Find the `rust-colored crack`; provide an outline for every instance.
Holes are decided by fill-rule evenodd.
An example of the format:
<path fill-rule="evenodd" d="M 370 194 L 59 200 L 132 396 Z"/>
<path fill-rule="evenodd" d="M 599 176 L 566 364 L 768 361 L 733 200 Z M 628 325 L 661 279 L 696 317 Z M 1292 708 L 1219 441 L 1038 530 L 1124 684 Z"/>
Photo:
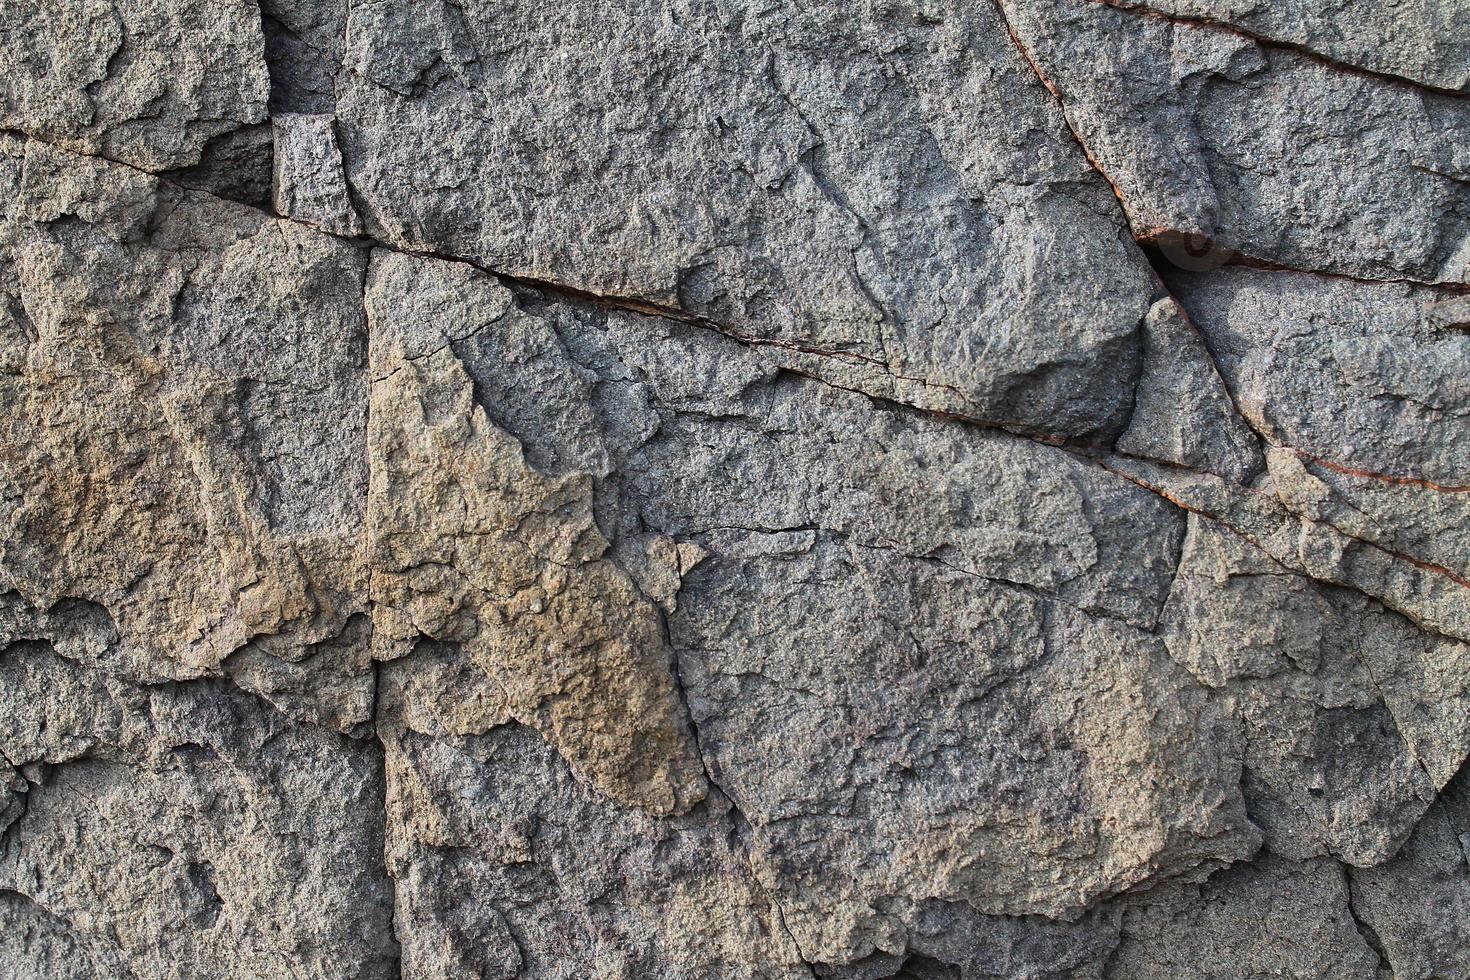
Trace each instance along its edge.
<path fill-rule="evenodd" d="M 1173 14 L 1150 7 L 1143 3 L 1134 3 L 1127 0 L 1088 0 L 1096 5 L 1108 7 L 1125 13 L 1146 17 L 1194 29 L 1203 29 L 1232 34 L 1250 41 L 1264 48 L 1282 51 L 1300 56 L 1332 69 L 1369 78 L 1377 81 L 1420 89 L 1449 98 L 1470 99 L 1470 92 L 1446 88 L 1390 72 L 1338 60 L 1302 44 L 1268 37 L 1218 18 L 1202 15 L 1187 15 Z"/>
<path fill-rule="evenodd" d="M 129 169 L 185 194 L 197 194 L 232 206 L 250 209 L 272 220 L 288 222 L 365 249 L 375 248 L 420 259 L 428 259 L 464 265 L 509 286 L 532 289 L 599 307 L 669 320 L 714 332 L 744 346 L 773 348 L 877 368 L 896 381 L 949 392 L 964 403 L 974 404 L 962 390 L 946 383 L 900 374 L 883 360 L 852 351 L 840 351 L 803 344 L 797 341 L 747 334 L 710 318 L 639 298 L 600 294 L 557 281 L 509 274 L 460 255 L 397 245 L 366 235 L 350 236 L 327 230 L 315 224 L 259 206 L 222 197 L 207 190 L 181 184 L 164 174 L 156 174 L 100 154 L 80 152 L 19 131 L 0 130 L 0 134 L 7 134 L 79 157 L 94 159 Z M 1009 426 L 960 412 L 922 406 L 843 385 L 785 364 L 780 368 L 838 390 L 848 391 L 884 404 L 948 420 L 958 421 L 1048 446 L 1067 448 L 1072 442 L 1068 436 L 1016 426 Z"/>
<path fill-rule="evenodd" d="M 1229 246 L 1221 246 L 1217 241 L 1201 239 L 1168 229 L 1149 229 L 1133 232 L 1134 241 L 1142 247 L 1162 249 L 1167 246 L 1183 244 L 1192 251 L 1222 247 L 1227 254 L 1213 267 L 1230 266 L 1266 271 L 1310 275 L 1369 285 L 1393 284 L 1440 291 L 1457 295 L 1470 294 L 1470 283 L 1444 280 L 1417 279 L 1408 277 L 1372 277 L 1325 269 L 1297 267 L 1251 255 Z M 1209 270 L 1192 270 L 1180 268 L 1183 272 Z"/>
<path fill-rule="evenodd" d="M 1017 33 L 1005 8 L 1005 0 L 994 0 L 1000 19 L 1014 47 L 1041 83 L 1053 97 L 1061 114 L 1064 123 L 1088 164 L 1109 187 L 1124 209 L 1125 220 L 1131 225 L 1128 202 L 1122 190 L 1097 160 L 1067 113 L 1065 100 L 1059 88 L 1051 78 L 1045 73 Z"/>
<path fill-rule="evenodd" d="M 1190 504 L 1173 494 L 1134 475 L 1110 466 L 1105 459 L 1092 460 L 1103 470 L 1114 476 L 1125 480 L 1158 496 L 1177 507 L 1189 513 L 1208 518 L 1226 527 L 1269 555 L 1248 533 L 1228 524 L 1215 515 L 1197 506 Z M 1179 464 L 1169 464 L 1173 467 L 1187 472 L 1195 472 Z"/>
<path fill-rule="evenodd" d="M 1470 579 L 1460 575 L 1442 565 L 1408 555 L 1367 540 L 1349 535 L 1344 532 L 1338 531 L 1353 540 L 1378 550 L 1389 556 L 1406 562 L 1422 570 L 1441 575 L 1458 585 L 1465 588 L 1470 589 Z"/>
<path fill-rule="evenodd" d="M 1168 491 L 1132 474 L 1113 468 L 1104 459 L 1095 459 L 1096 463 L 1107 472 L 1124 479 L 1158 496 L 1183 510 L 1209 519 L 1232 531 L 1289 571 L 1314 578 L 1305 572 L 1291 568 L 1276 558 L 1249 533 L 1231 524 L 1219 515 L 1186 502 Z M 1373 541 L 1352 535 L 1334 525 L 1326 524 L 1332 529 L 1354 543 L 1379 551 L 1391 558 L 1399 560 L 1422 570 L 1437 574 L 1462 587 L 1470 589 L 1470 579 L 1459 574 L 1444 566 L 1400 552 Z M 1256 491 L 1244 490 L 1243 492 L 1260 494 Z"/>
<path fill-rule="evenodd" d="M 1416 487 L 1446 494 L 1461 494 L 1470 493 L 1470 485 L 1441 484 L 1424 478 L 1386 474 L 1347 466 L 1294 447 L 1278 447 L 1288 450 L 1304 460 L 1343 475 L 1395 485 Z"/>
<path fill-rule="evenodd" d="M 390 250 L 412 255 L 466 263 L 510 285 L 534 289 L 599 307 L 666 319 L 713 332 L 747 347 L 765 347 L 876 368 L 894 380 L 948 392 L 965 404 L 974 403 L 961 389 L 946 383 L 899 373 L 885 360 L 853 351 L 835 350 L 806 344 L 793 340 L 748 334 L 711 318 L 640 299 L 599 294 L 557 282 L 498 272 L 465 259 L 382 246 Z M 862 395 L 872 400 L 945 419 L 963 422 L 1054 447 L 1066 446 L 1072 441 L 1068 436 L 999 423 L 961 412 L 922 406 L 843 385 L 784 363 L 781 369 L 836 389 Z"/>

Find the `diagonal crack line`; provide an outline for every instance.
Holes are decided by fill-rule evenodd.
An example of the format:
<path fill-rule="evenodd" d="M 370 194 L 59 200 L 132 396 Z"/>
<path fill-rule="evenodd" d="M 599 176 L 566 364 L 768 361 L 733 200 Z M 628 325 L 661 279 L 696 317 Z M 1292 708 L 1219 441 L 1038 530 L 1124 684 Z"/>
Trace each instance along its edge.
<path fill-rule="evenodd" d="M 98 160 L 128 169 L 185 194 L 197 195 L 264 215 L 273 220 L 287 222 L 362 248 L 376 248 L 416 258 L 437 260 L 467 266 L 510 287 L 542 291 L 557 297 L 604 308 L 663 319 L 714 332 L 744 346 L 782 350 L 880 370 L 893 379 L 948 393 L 969 405 L 975 404 L 961 390 L 948 384 L 896 373 L 885 361 L 855 352 L 826 349 L 784 339 L 750 335 L 713 319 L 639 298 L 599 294 L 560 282 L 509 274 L 463 256 L 431 250 L 409 248 L 368 236 L 349 236 L 328 230 L 306 221 L 178 183 L 171 178 L 100 154 L 80 152 L 24 133 L 0 130 L 74 156 Z M 842 385 L 794 367 L 782 365 L 782 369 L 837 390 L 858 394 L 878 403 L 947 421 L 955 421 L 1051 448 L 1067 448 L 1067 437 L 1009 426 L 974 415 L 919 406 L 902 400 Z"/>
<path fill-rule="evenodd" d="M 1038 80 L 1051 95 L 1056 104 L 1064 124 L 1089 165 L 1108 186 L 1123 207 L 1125 219 L 1128 215 L 1127 199 L 1120 188 L 1098 161 L 1072 121 L 1067 111 L 1066 102 L 1059 87 L 1042 69 L 1015 29 L 1005 5 L 1006 0 L 993 0 L 1000 19 L 1013 46 Z M 1138 239 L 1138 232 L 1133 236 Z M 1128 219 L 1130 229 L 1132 222 Z"/>
<path fill-rule="evenodd" d="M 1346 282 L 1377 286 L 1388 285 L 1402 285 L 1422 289 L 1432 289 L 1456 296 L 1470 294 L 1470 283 L 1449 280 L 1423 279 L 1400 276 L 1367 276 L 1337 270 L 1298 267 L 1248 254 L 1226 245 L 1228 254 L 1223 261 L 1224 266 L 1264 271 L 1316 276 Z M 1186 240 L 1190 237 L 1169 229 L 1158 229 L 1134 234 L 1135 241 L 1146 248 L 1155 248 L 1173 241 Z M 1198 244 L 1217 245 L 1221 243 L 1205 241 Z"/>
<path fill-rule="evenodd" d="M 1429 786 L 1436 795 L 1442 788 L 1407 735 L 1402 719 L 1385 693 L 1380 681 L 1370 662 L 1353 645 L 1349 652 L 1363 669 L 1375 694 L 1393 722 L 1396 734 L 1405 751 L 1423 774 Z"/>
<path fill-rule="evenodd" d="M 1332 69 L 1399 86 L 1405 86 L 1454 99 L 1470 99 L 1470 92 L 1439 86 L 1392 72 L 1340 60 L 1316 50 L 1305 44 L 1273 38 L 1212 16 L 1169 13 L 1150 6 L 1146 3 L 1138 3 L 1127 0 L 1088 0 L 1095 4 L 1133 15 L 1147 17 L 1184 27 L 1227 33 L 1246 39 L 1266 49 L 1286 52 L 1306 58 Z"/>
<path fill-rule="evenodd" d="M 275 220 L 289 222 L 361 247 L 376 247 L 417 258 L 432 259 L 465 265 L 511 286 L 542 290 L 563 297 L 603 307 L 660 318 L 712 331 L 748 347 L 769 347 L 882 368 L 895 379 L 950 391 L 964 399 L 963 394 L 949 386 L 896 374 L 876 359 L 855 353 L 820 349 L 781 339 L 750 336 L 711 319 L 641 299 L 602 295 L 557 282 L 507 274 L 467 258 L 452 254 L 407 248 L 365 236 L 348 236 L 331 232 L 304 221 L 188 187 L 159 174 L 98 154 L 80 153 L 42 139 L 8 130 L 1 130 L 76 156 L 93 158 L 127 168 L 187 194 L 195 194 L 261 213 Z M 902 400 L 843 385 L 788 365 L 782 369 L 837 390 L 858 394 L 874 402 L 928 417 L 957 422 L 1061 451 L 1093 464 L 1100 462 L 1099 454 L 1067 443 L 1066 438 L 1020 430 L 974 416 L 915 405 Z M 1361 542 L 1427 570 L 1449 575 L 1459 584 L 1470 587 L 1470 582 L 1436 565 L 1402 555 L 1365 540 Z M 1103 470 L 1153 492 L 1158 491 L 1103 465 Z"/>
<path fill-rule="evenodd" d="M 875 251 L 872 243 L 874 235 L 869 223 L 830 177 L 821 162 L 826 151 L 826 141 L 820 129 L 796 101 L 791 91 L 781 83 L 776 50 L 767 43 L 766 75 L 769 84 L 810 133 L 815 143 L 798 157 L 817 189 L 838 209 L 850 217 L 860 232 L 859 240 L 849 251 L 854 281 L 880 318 L 876 328 L 876 337 L 883 361 L 887 363 L 885 325 L 898 326 L 898 320 L 876 293 L 864 274 L 859 253 L 866 249 L 871 256 Z"/>
<path fill-rule="evenodd" d="M 1290 446 L 1273 444 L 1274 448 L 1283 449 L 1292 453 L 1307 462 L 1348 477 L 1379 482 L 1395 486 L 1411 487 L 1448 495 L 1470 494 L 1470 485 L 1445 484 L 1419 477 L 1388 474 L 1353 467 L 1314 454 L 1306 450 Z"/>
<path fill-rule="evenodd" d="M 1144 247 L 1158 246 L 1185 234 L 1177 229 L 1152 227 L 1136 229 L 1125 193 L 1099 161 L 1071 118 L 1064 95 L 1055 81 L 1048 76 L 1016 30 L 1005 5 L 1009 0 L 992 0 L 1012 44 L 1031 71 L 1053 98 L 1068 131 L 1089 165 L 1108 186 L 1121 205 L 1130 233 L 1137 244 Z M 1470 293 L 1470 284 L 1444 280 L 1418 279 L 1406 277 L 1371 277 L 1327 270 L 1298 268 L 1247 254 L 1231 247 L 1225 264 L 1269 271 L 1294 272 L 1374 285 L 1388 283 L 1441 289 L 1453 293 Z M 1117 7 L 1111 0 L 1088 0 L 1101 6 Z"/>
<path fill-rule="evenodd" d="M 958 387 L 942 382 L 898 372 L 884 359 L 852 351 L 825 348 L 782 338 L 752 335 L 708 317 L 643 299 L 599 294 L 558 282 L 506 273 L 461 257 L 439 253 L 418 252 L 382 244 L 388 249 L 422 257 L 465 263 L 510 285 L 547 292 L 560 297 L 583 302 L 602 308 L 661 318 L 712 331 L 745 346 L 771 348 L 873 368 L 894 380 L 949 394 L 968 406 L 976 406 L 974 400 Z M 877 400 L 888 401 L 938 416 L 959 419 L 1047 444 L 1060 444 L 1065 438 L 1043 433 L 1031 433 L 968 415 L 918 407 L 895 399 L 887 399 L 864 392 L 859 392 Z M 797 373 L 837 388 L 843 387 L 793 369 Z"/>
<path fill-rule="evenodd" d="M 1469 639 L 1424 622 L 1420 618 L 1351 582 L 1321 578 L 1304 567 L 1292 567 L 1276 556 L 1249 532 L 1230 523 L 1220 515 L 1187 502 L 1165 489 L 1110 466 L 1105 458 L 1098 455 L 1086 455 L 1062 446 L 1065 451 L 1096 464 L 1104 471 L 1146 490 L 1186 512 L 1208 520 L 1234 534 L 1286 572 L 1317 582 L 1357 592 L 1403 616 L 1422 631 L 1457 642 L 1465 642 Z M 1470 589 L 1470 581 L 1446 568 L 1393 550 L 1375 542 L 1348 533 L 1335 525 L 1323 523 L 1352 544 L 1377 550 L 1392 559 L 1401 561 L 1427 572 L 1440 575 L 1460 586 Z M 1197 472 L 1183 466 L 1168 467 L 1184 472 Z M 1297 521 L 1302 519 L 1288 510 L 1288 514 Z"/>
<path fill-rule="evenodd" d="M 1353 884 L 1353 868 L 1338 860 L 1339 871 L 1343 876 L 1343 882 L 1346 893 L 1346 909 L 1356 931 L 1365 944 L 1372 950 L 1377 960 L 1380 975 L 1390 977 L 1394 975 L 1387 955 L 1380 938 L 1375 930 L 1364 920 L 1356 907 Z"/>
<path fill-rule="evenodd" d="M 1208 334 L 1197 325 L 1184 302 L 1174 291 L 1156 261 L 1152 251 L 1145 251 L 1144 256 L 1148 262 L 1156 281 L 1158 289 L 1171 301 L 1188 328 L 1199 341 L 1209 363 L 1209 367 L 1219 382 L 1234 414 L 1258 441 L 1257 451 L 1261 443 L 1272 444 L 1266 434 L 1259 430 L 1241 409 L 1241 401 L 1232 378 L 1221 369 L 1220 360 Z M 1249 474 L 1248 479 L 1256 475 L 1257 471 Z"/>

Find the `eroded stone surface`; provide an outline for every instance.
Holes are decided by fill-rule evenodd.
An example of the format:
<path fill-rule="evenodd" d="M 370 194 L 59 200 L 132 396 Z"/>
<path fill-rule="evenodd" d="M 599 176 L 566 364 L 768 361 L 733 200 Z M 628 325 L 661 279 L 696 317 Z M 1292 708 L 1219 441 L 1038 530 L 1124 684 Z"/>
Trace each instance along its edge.
<path fill-rule="evenodd" d="M 1183 975 L 1213 978 L 1261 978 L 1285 975 L 1322 980 L 1339 977 L 1371 980 L 1378 976 L 1378 959 L 1368 942 L 1357 930 L 1350 906 L 1346 875 L 1332 861 L 1323 859 L 1294 863 L 1271 857 L 1256 864 L 1220 873 L 1203 886 L 1175 888 L 1152 897 L 1129 910 L 1124 919 L 1122 944 L 1110 964 L 1111 976 L 1161 979 Z"/>
<path fill-rule="evenodd" d="M 195 165 L 208 141 L 265 118 L 268 91 L 259 8 L 244 0 L 61 0 L 39 3 L 28 0 L 6 0 L 0 7 L 0 125 L 83 153 L 101 155 L 154 172 Z"/>
<path fill-rule="evenodd" d="M 7 337 L 14 370 L 0 378 L 8 411 L 0 433 L 4 579 L 40 612 L 70 598 L 98 604 L 115 623 L 121 642 L 111 651 L 145 679 L 215 674 L 223 660 L 250 640 L 275 645 L 289 660 L 302 645 L 336 635 L 349 615 L 365 609 L 365 575 L 358 558 L 365 510 L 367 387 L 362 282 L 365 255 L 336 239 L 231 203 L 183 191 L 121 166 L 56 150 L 35 141 L 26 144 L 13 250 L 20 331 Z"/>
<path fill-rule="evenodd" d="M 1116 187 L 1136 235 L 1155 240 L 1177 235 L 1203 236 L 1249 256 L 1300 269 L 1321 269 L 1372 278 L 1464 283 L 1470 275 L 1470 170 L 1461 135 L 1470 123 L 1470 101 L 1347 71 L 1294 52 L 1264 47 L 1241 35 L 1174 23 L 1089 0 L 1006 0 L 1005 6 L 1022 44 L 1058 93 L 1078 136 Z"/>
<path fill-rule="evenodd" d="M 347 170 L 373 234 L 406 248 L 465 257 L 506 273 L 669 306 L 718 321 L 737 332 L 841 355 L 812 362 L 816 371 L 856 377 L 867 390 L 903 389 L 946 410 L 1058 435 L 1111 438 L 1123 425 L 1138 364 L 1138 328 L 1153 292 L 1145 269 L 1119 236 L 1116 205 L 1068 135 L 1057 110 L 1010 43 L 990 4 L 864 7 L 841 13 L 791 4 L 681 3 L 670 7 L 569 6 L 549 13 L 537 5 L 395 2 L 353 5 L 338 100 Z"/>
<path fill-rule="evenodd" d="M 105 974 L 148 977 L 197 976 L 247 975 L 281 970 L 303 977 L 390 977 L 397 950 L 389 932 L 392 892 L 382 866 L 382 768 L 378 748 L 310 726 L 297 726 L 258 700 L 209 680 L 144 687 L 66 660 L 45 643 L 11 645 L 0 660 L 0 695 L 8 709 L 0 734 L 0 753 L 25 772 L 24 815 L 10 826 L 0 851 L 0 890 L 28 898 L 5 905 L 7 943 L 19 943 L 29 962 L 72 969 L 78 956 Z"/>
<path fill-rule="evenodd" d="M 781 921 L 781 913 L 761 889 L 738 842 L 735 815 L 722 797 L 710 797 L 689 814 L 663 819 L 619 805 L 574 776 L 550 744 L 515 722 L 473 727 L 477 734 L 452 734 L 454 725 L 425 724 L 425 673 L 476 671 L 473 665 L 442 649 L 426 662 L 418 652 L 385 668 L 389 795 L 389 865 L 397 882 L 397 917 L 405 975 L 526 977 L 635 976 L 744 976 L 766 978 L 811 976 Z"/>
<path fill-rule="evenodd" d="M 1243 783 L 1253 818 L 1265 829 L 1267 846 L 1276 853 L 1298 859 L 1327 854 L 1358 866 L 1374 865 L 1390 858 L 1470 751 L 1470 692 L 1461 680 L 1470 655 L 1468 645 L 1426 635 L 1399 616 L 1353 592 L 1328 587 L 1286 570 L 1213 521 L 1193 517 L 1162 631 L 1169 653 L 1202 682 L 1220 692 L 1222 702 L 1241 722 L 1245 739 Z"/>
<path fill-rule="evenodd" d="M 1232 732 L 1149 632 L 1167 591 L 1181 526 L 1167 504 L 1055 449 L 948 425 L 782 374 L 773 360 L 702 328 L 513 295 L 483 274 L 454 263 L 390 258 L 373 269 L 403 268 L 398 283 L 437 284 L 421 293 L 440 333 L 417 339 L 402 317 L 384 334 L 407 333 L 405 362 L 374 365 L 383 386 L 443 361 L 474 378 L 475 395 L 501 429 L 461 426 L 488 449 L 514 432 L 543 471 L 591 476 L 614 562 L 645 569 L 649 533 L 696 545 L 698 562 L 682 574 L 667 626 L 707 770 L 749 827 L 751 859 L 805 956 L 836 965 L 879 953 L 902 957 L 928 898 L 944 899 L 973 915 L 1076 914 L 1100 896 L 1251 855 L 1257 838 L 1243 811 Z M 525 397 L 516 390 L 523 377 L 540 378 L 559 398 Z M 494 688 L 481 688 L 486 713 L 475 729 L 501 716 Z M 904 482 L 912 473 L 933 473 L 923 490 Z M 665 368 L 676 362 L 694 373 L 687 381 Z M 1039 490 L 1045 511 L 1020 506 Z M 460 411 L 441 399 L 446 420 Z"/>
<path fill-rule="evenodd" d="M 1145 326 L 1145 355 L 1143 372 L 1135 392 L 1135 404 L 1129 426 L 1114 446 L 1121 452 L 1167 462 L 1220 475 L 1242 483 L 1258 473 L 1264 464 L 1257 438 L 1236 409 L 1231 394 L 1214 365 L 1210 351 L 1174 298 L 1160 299 L 1150 311 Z"/>
<path fill-rule="evenodd" d="M 989 980 L 1167 977 L 1456 977 L 1465 972 L 1470 691 L 1465 252 L 1466 111 L 1449 10 L 1431 6 L 1108 0 L 862 3 L 845 10 L 732 0 L 555 8 L 461 0 L 70 2 L 0 10 L 0 360 L 0 974 L 19 977 L 157 977 Z"/>
<path fill-rule="evenodd" d="M 503 288 L 464 267 L 380 253 L 369 278 L 368 311 L 374 328 L 371 454 L 376 461 L 368 513 L 372 544 L 375 639 L 381 657 L 392 657 L 420 636 L 464 644 L 503 689 L 506 717 L 537 724 L 603 789 L 622 800 L 665 812 L 685 810 L 704 795 L 704 776 L 684 717 L 658 609 L 615 563 L 604 558 L 609 546 L 592 516 L 592 479 L 589 473 L 544 474 L 528 463 L 519 441 L 493 423 L 475 402 L 473 382 L 424 308 L 485 317 L 484 326 L 493 330 L 511 300 Z M 395 297 L 410 276 L 422 289 L 400 306 Z M 482 297 L 499 303 L 498 317 L 479 304 Z"/>
<path fill-rule="evenodd" d="M 1351 871 L 1353 901 L 1362 924 L 1381 949 L 1394 977 L 1421 978 L 1458 975 L 1470 968 L 1470 954 L 1464 943 L 1463 924 L 1470 913 L 1470 818 L 1470 776 L 1463 772 L 1448 788 L 1395 859 L 1380 865 Z"/>

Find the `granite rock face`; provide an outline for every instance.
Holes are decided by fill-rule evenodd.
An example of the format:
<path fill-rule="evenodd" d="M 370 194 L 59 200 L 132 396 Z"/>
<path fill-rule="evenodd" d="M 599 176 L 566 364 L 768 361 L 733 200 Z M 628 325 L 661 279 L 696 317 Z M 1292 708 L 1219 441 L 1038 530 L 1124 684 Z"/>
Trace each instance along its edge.
<path fill-rule="evenodd" d="M 1097 0 L 1003 0 L 1014 31 L 1065 108 L 1069 123 L 1116 188 L 1136 237 L 1158 241 L 1185 236 L 1206 237 L 1235 252 L 1273 264 L 1361 277 L 1464 284 L 1470 279 L 1470 165 L 1462 135 L 1470 124 L 1470 103 L 1461 95 L 1442 94 L 1399 80 L 1369 75 L 1235 33 L 1120 9 Z"/>
<path fill-rule="evenodd" d="M 1458 977 L 1470 970 L 1470 245 L 1470 106 L 1459 5 L 1060 0 L 866 2 L 846 8 L 723 0 L 556 6 L 477 1 L 0 0 L 0 750 L 0 974 L 22 978 L 888 978 Z"/>

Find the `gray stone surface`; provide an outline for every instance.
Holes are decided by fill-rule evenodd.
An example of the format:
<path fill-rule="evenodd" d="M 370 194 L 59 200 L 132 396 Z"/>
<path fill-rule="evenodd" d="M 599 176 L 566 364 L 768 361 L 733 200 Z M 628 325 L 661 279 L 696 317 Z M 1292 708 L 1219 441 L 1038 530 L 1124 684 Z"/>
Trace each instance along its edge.
<path fill-rule="evenodd" d="M 8 707 L 0 751 L 25 774 L 24 815 L 11 825 L 0 854 L 0 890 L 29 900 L 6 905 L 7 940 L 41 960 L 90 954 L 99 973 L 143 977 L 256 975 L 278 973 L 304 977 L 390 977 L 397 950 L 389 929 L 393 896 L 382 870 L 383 770 L 377 745 L 294 724 L 256 699 L 212 680 L 142 686 L 88 669 L 58 656 L 47 643 L 10 645 L 0 663 L 0 693 Z"/>
<path fill-rule="evenodd" d="M 362 224 L 349 197 L 332 115 L 282 113 L 273 116 L 274 155 L 274 207 L 278 214 L 318 227 L 332 235 L 353 236 L 362 233 Z"/>
<path fill-rule="evenodd" d="M 1470 383 L 1462 366 L 1470 359 L 1470 335 L 1465 328 L 1470 298 L 1457 293 L 1396 284 L 1368 285 L 1303 274 L 1224 268 L 1212 273 L 1171 275 L 1173 287 L 1198 324 L 1246 419 L 1273 449 L 1267 456 L 1276 494 L 1294 512 L 1410 557 L 1470 578 L 1470 397 Z"/>
<path fill-rule="evenodd" d="M 1177 888 L 1147 897 L 1124 914 L 1122 942 L 1109 966 L 1113 976 L 1136 978 L 1198 977 L 1213 980 L 1279 977 L 1372 979 L 1378 976 L 1379 959 L 1353 919 L 1346 874 L 1329 859 L 1294 863 L 1269 856 L 1253 866 L 1229 869 L 1202 886 Z"/>
<path fill-rule="evenodd" d="M 1256 435 L 1237 410 L 1231 394 L 1214 365 L 1210 349 L 1173 297 L 1158 300 L 1145 320 L 1143 373 L 1135 390 L 1135 403 L 1128 427 L 1114 445 L 1118 451 L 1220 475 L 1243 483 L 1261 471 L 1264 462 Z"/>
<path fill-rule="evenodd" d="M 1277 44 L 1296 47 L 1343 64 L 1391 74 L 1432 87 L 1462 92 L 1470 87 L 1470 9 L 1456 0 L 1411 0 L 1395 2 L 1355 3 L 1346 2 L 1312 3 L 1295 0 L 1150 0 L 1134 4 L 1117 0 L 1116 7 L 1135 6 L 1172 17 L 1227 26 Z"/>
<path fill-rule="evenodd" d="M 1470 971 L 1470 949 L 1465 942 L 1465 923 L 1470 916 L 1470 866 L 1466 866 L 1470 848 L 1470 771 L 1465 771 L 1452 782 L 1399 854 L 1391 862 L 1351 872 L 1353 902 L 1362 925 L 1379 948 L 1394 977 L 1419 978 L 1458 976 Z"/>
<path fill-rule="evenodd" d="M 1451 978 L 1470 971 L 1470 549 L 1466 99 L 1454 5 L 1057 0 L 871 2 L 844 8 L 734 0 L 544 5 L 457 0 L 82 0 L 0 3 L 0 782 L 0 974 L 7 978 L 561 980 L 1129 980 L 1152 977 Z"/>
<path fill-rule="evenodd" d="M 1091 173 L 1045 90 L 1030 76 L 989 4 L 934 3 L 921 12 L 896 5 L 840 11 L 790 4 L 702 3 L 560 6 L 395 1 L 352 6 L 344 75 L 336 91 L 347 171 L 372 234 L 403 248 L 465 257 L 503 272 L 668 307 L 718 321 L 731 331 L 839 356 L 813 360 L 813 371 L 883 393 L 897 386 L 952 412 L 1056 435 L 1109 438 L 1122 429 L 1138 364 L 1138 328 L 1152 295 L 1146 269 L 1117 232 L 1122 220 L 1104 183 Z"/>
<path fill-rule="evenodd" d="M 1404 619 L 1355 592 L 1332 588 L 1287 571 L 1211 520 L 1194 517 L 1164 619 L 1163 639 L 1172 657 L 1220 695 L 1220 701 L 1240 721 L 1245 741 L 1243 790 L 1272 852 L 1297 859 L 1327 854 L 1359 867 L 1390 859 L 1470 749 L 1470 690 L 1463 682 L 1470 646 L 1423 634 Z"/>
<path fill-rule="evenodd" d="M 1021 44 L 1058 94 L 1073 127 L 1117 190 L 1136 236 L 1157 241 L 1180 235 L 1206 236 L 1237 252 L 1276 264 L 1373 278 L 1465 283 L 1470 274 L 1470 165 L 1462 135 L 1470 124 L 1470 101 L 1352 72 L 1295 52 L 1266 47 L 1238 34 L 1190 26 L 1089 0 L 1005 0 L 1004 6 Z"/>
<path fill-rule="evenodd" d="M 259 8 L 246 0 L 120 0 L 6 0 L 0 7 L 0 125 L 84 153 L 97 154 L 154 172 L 195 165 L 208 141 L 265 118 L 269 84 L 264 62 Z"/>
<path fill-rule="evenodd" d="M 8 410 L 0 425 L 3 543 L 0 556 L 9 585 L 40 611 L 70 597 L 99 603 L 116 623 L 120 642 L 107 656 L 128 661 L 145 679 L 201 676 L 249 641 L 296 647 L 335 636 L 349 615 L 366 609 L 361 556 L 366 485 L 365 318 L 361 303 L 365 255 L 334 238 L 229 202 L 183 191 L 130 169 L 32 143 L 25 150 L 13 255 L 22 328 L 5 339 L 20 370 L 0 377 Z"/>
<path fill-rule="evenodd" d="M 671 609 L 667 628 L 705 765 L 716 787 L 740 809 L 758 878 L 780 901 L 786 926 L 807 957 L 838 964 L 878 952 L 901 955 L 926 898 L 937 897 L 987 915 L 1078 914 L 1097 896 L 1249 855 L 1257 842 L 1239 798 L 1239 757 L 1198 690 L 1149 633 L 1167 590 L 1181 525 L 1166 505 L 1055 449 L 944 424 L 782 373 L 772 359 L 699 327 L 514 294 L 465 265 L 376 254 L 369 295 L 374 335 L 404 344 L 406 364 L 375 362 L 375 406 L 408 375 L 431 376 L 444 361 L 461 391 L 477 390 L 486 415 L 460 426 L 491 444 L 520 436 L 516 449 L 546 471 L 581 476 L 605 503 L 600 525 L 612 536 L 576 564 L 596 569 L 608 552 Z M 375 299 L 413 282 L 433 301 L 379 313 Z M 454 575 L 473 578 L 486 561 L 442 548 Z M 900 481 L 915 471 L 935 474 L 924 495 L 909 494 Z M 457 397 L 418 395 L 452 422 Z M 688 557 L 650 542 L 650 535 L 692 543 Z M 528 376 L 556 400 L 516 393 Z M 532 612 L 544 616 L 542 591 L 531 589 Z M 1154 697 L 1149 713 L 1134 710 L 1145 689 Z M 490 688 L 488 720 L 504 717 Z M 1024 505 L 1039 492 L 1047 511 Z M 670 586 L 653 570 L 672 565 Z M 876 459 L 861 446 L 889 447 Z"/>

